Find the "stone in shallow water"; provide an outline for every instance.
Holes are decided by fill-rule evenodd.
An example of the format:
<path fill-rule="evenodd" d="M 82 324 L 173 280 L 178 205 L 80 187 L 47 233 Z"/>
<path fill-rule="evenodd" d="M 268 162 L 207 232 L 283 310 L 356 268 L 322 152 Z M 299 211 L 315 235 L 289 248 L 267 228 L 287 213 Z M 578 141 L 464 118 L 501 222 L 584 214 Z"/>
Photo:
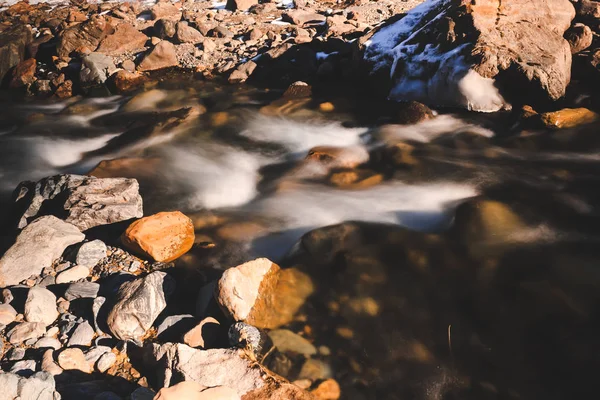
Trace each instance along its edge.
<path fill-rule="evenodd" d="M 37 339 L 42 336 L 46 332 L 44 323 L 36 322 L 22 322 L 9 331 L 7 334 L 8 341 L 12 344 L 19 344 L 31 339 Z"/>
<path fill-rule="evenodd" d="M 59 315 L 56 304 L 56 296 L 50 291 L 44 288 L 38 287 L 34 287 L 29 290 L 26 302 L 25 301 L 24 315 L 26 320 L 30 322 L 42 322 L 47 326 L 53 323 L 57 319 Z"/>
<path fill-rule="evenodd" d="M 541 114 L 541 120 L 548 128 L 570 128 L 591 123 L 598 120 L 598 114 L 586 108 L 578 108 L 574 109 L 566 108 L 561 110 L 553 112 L 549 112 Z"/>
<path fill-rule="evenodd" d="M 76 258 L 76 262 L 78 265 L 82 265 L 89 268 L 93 268 L 96 264 L 107 256 L 107 246 L 100 240 L 92 240 L 94 241 L 87 242 L 81 245 L 80 249 L 78 250 Z"/>
<path fill-rule="evenodd" d="M 40 274 L 43 269 L 51 266 L 54 261 L 59 258 L 67 247 L 83 240 L 85 236 L 72 225 L 52 216 L 46 216 L 37 219 L 20 232 L 15 243 L 4 255 L 0 261 L 0 287 L 15 285 L 31 276 Z"/>
<path fill-rule="evenodd" d="M 56 215 L 83 231 L 94 227 L 123 221 L 143 216 L 142 199 L 139 193 L 139 184 L 135 179 L 121 178 L 99 178 L 76 175 L 56 175 L 36 182 L 24 181 L 15 190 L 17 207 L 23 210 L 18 225 L 21 228 L 25 227 L 30 221 L 42 213 Z"/>
<path fill-rule="evenodd" d="M 163 311 L 166 306 L 166 299 L 173 291 L 175 287 L 175 283 L 174 279 L 165 273 L 157 271 L 146 276 L 123 284 L 119 289 L 116 302 L 109 314 L 107 323 L 112 333 L 118 338 L 122 340 L 126 340 L 130 339 L 139 340 L 152 325 L 159 314 Z"/>
<path fill-rule="evenodd" d="M 65 292 L 64 298 L 69 301 L 82 298 L 96 298 L 98 294 L 100 287 L 99 283 L 83 281 L 85 282 L 71 283 Z"/>

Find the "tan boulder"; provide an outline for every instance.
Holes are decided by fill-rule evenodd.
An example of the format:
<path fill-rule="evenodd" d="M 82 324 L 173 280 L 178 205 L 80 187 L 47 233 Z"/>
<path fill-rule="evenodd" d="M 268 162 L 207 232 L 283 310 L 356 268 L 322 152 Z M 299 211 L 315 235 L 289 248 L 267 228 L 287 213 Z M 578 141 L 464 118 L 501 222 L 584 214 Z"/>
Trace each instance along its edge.
<path fill-rule="evenodd" d="M 150 71 L 162 69 L 177 66 L 178 63 L 175 46 L 171 43 L 163 40 L 156 45 L 144 58 L 138 67 L 139 71 Z"/>
<path fill-rule="evenodd" d="M 123 22 L 117 26 L 113 33 L 107 36 L 101 41 L 99 46 L 96 51 L 107 55 L 114 56 L 120 55 L 128 52 L 132 52 L 137 50 L 144 49 L 148 37 L 130 24 Z"/>
<path fill-rule="evenodd" d="M 190 250 L 194 242 L 195 237 L 193 224 L 190 218 L 178 211 L 172 212 L 162 212 L 136 221 L 131 224 L 123 235 L 121 239 L 126 248 L 136 253 L 150 257 L 156 261 L 163 262 L 169 262 L 176 259 Z"/>
<path fill-rule="evenodd" d="M 215 297 L 227 315 L 236 321 L 242 321 L 260 328 L 274 329 L 292 321 L 294 316 L 314 289 L 313 283 L 308 276 L 296 268 L 282 269 L 276 264 L 265 258 L 260 258 L 227 270 L 220 279 L 215 291 Z"/>

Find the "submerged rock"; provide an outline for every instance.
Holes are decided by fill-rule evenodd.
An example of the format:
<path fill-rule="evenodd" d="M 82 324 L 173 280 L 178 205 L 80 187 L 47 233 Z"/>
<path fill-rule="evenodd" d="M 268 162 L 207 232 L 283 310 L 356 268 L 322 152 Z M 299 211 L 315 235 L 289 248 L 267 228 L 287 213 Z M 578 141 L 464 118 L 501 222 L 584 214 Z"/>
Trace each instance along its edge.
<path fill-rule="evenodd" d="M 119 222 L 135 218 L 140 218 L 143 214 L 141 197 L 137 180 L 125 178 L 99 178 L 76 175 L 57 175 L 35 182 L 25 181 L 20 184 L 15 191 L 17 207 L 23 210 L 18 223 L 19 228 L 23 228 L 33 219 L 40 215 L 49 214 L 61 217 L 67 222 L 76 226 L 82 231 L 98 226 Z"/>
<path fill-rule="evenodd" d="M 61 256 L 65 249 L 69 246 L 82 241 L 85 237 L 76 227 L 53 216 L 46 216 L 37 219 L 27 226 L 18 236 L 16 242 L 4 255 L 0 260 L 0 287 L 15 285 L 33 275 L 38 275 L 44 268 L 51 267 L 52 263 Z"/>
<path fill-rule="evenodd" d="M 121 239 L 125 247 L 134 252 L 144 256 L 148 256 L 158 262 L 170 262 L 180 257 L 191 249 L 195 240 L 194 226 L 190 218 L 178 211 L 172 212 L 162 212 L 136 221 L 131 224 L 123 235 Z"/>
<path fill-rule="evenodd" d="M 61 396 L 55 389 L 55 382 L 53 377 L 50 373 L 44 372 L 39 372 L 34 374 L 28 378 L 23 377 L 12 373 L 0 372 L 0 388 L 2 388 L 2 399 L 12 400 L 21 399 L 52 400 L 60 400 Z"/>
<path fill-rule="evenodd" d="M 413 9 L 402 19 L 383 27 L 365 42 L 364 58 L 373 77 L 381 78 L 381 83 L 393 100 L 414 100 L 444 106 L 457 106 L 477 111 L 492 112 L 508 107 L 513 93 L 520 102 L 556 100 L 563 96 L 570 80 L 571 64 L 571 50 L 563 35 L 570 25 L 575 13 L 573 6 L 568 0 L 508 0 L 501 3 L 486 0 L 475 3 L 469 1 L 436 0 L 425 2 Z"/>
<path fill-rule="evenodd" d="M 123 284 L 117 294 L 117 299 L 115 304 L 109 313 L 107 324 L 113 334 L 118 338 L 122 340 L 140 340 L 166 306 L 166 298 L 173 292 L 175 283 L 173 279 L 165 273 L 156 271 L 146 276 Z"/>

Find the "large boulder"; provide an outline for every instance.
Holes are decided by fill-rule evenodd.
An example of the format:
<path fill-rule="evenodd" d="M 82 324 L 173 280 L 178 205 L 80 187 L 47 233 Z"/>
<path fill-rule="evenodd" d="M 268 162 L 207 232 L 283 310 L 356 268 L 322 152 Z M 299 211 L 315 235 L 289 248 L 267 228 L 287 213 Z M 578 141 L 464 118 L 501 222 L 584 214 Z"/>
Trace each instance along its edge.
<path fill-rule="evenodd" d="M 32 30 L 27 26 L 21 24 L 0 33 L 0 80 L 3 80 L 9 70 L 24 60 L 26 47 L 32 41 Z"/>
<path fill-rule="evenodd" d="M 147 53 L 138 67 L 140 71 L 150 71 L 173 67 L 178 65 L 176 50 L 175 46 L 171 43 L 165 40 L 163 40 L 157 44 L 154 48 Z"/>
<path fill-rule="evenodd" d="M 4 400 L 23 399 L 50 400 L 60 400 L 61 396 L 55 389 L 55 382 L 53 377 L 50 373 L 44 372 L 38 372 L 28 378 L 17 375 L 12 373 L 0 372 L 0 386 L 2 389 L 2 394 L 0 398 Z"/>
<path fill-rule="evenodd" d="M 143 50 L 148 39 L 146 35 L 139 31 L 129 23 L 123 22 L 116 27 L 113 33 L 107 36 L 101 41 L 97 50 L 99 52 L 111 56 L 116 56 L 124 54 L 128 52 L 134 52 L 139 50 Z"/>
<path fill-rule="evenodd" d="M 567 0 L 509 0 L 499 1 L 485 0 L 474 2 L 467 0 L 428 0 L 412 10 L 403 18 L 382 28 L 364 42 L 364 59 L 375 82 L 389 92 L 389 98 L 396 100 L 414 100 L 442 106 L 457 106 L 478 111 L 490 112 L 509 107 L 509 102 L 515 99 L 532 104 L 556 100 L 562 97 L 570 80 L 571 62 L 570 46 L 563 36 L 575 15 L 574 6 Z"/>
<path fill-rule="evenodd" d="M 76 227 L 53 216 L 44 216 L 30 223 L 19 235 L 14 245 L 8 249 L 0 261 L 0 288 L 17 284 L 33 275 L 37 275 L 45 268 L 50 267 L 55 260 L 59 258 L 68 246 L 81 242 L 86 237 Z"/>
<path fill-rule="evenodd" d="M 115 336 L 122 340 L 141 340 L 161 312 L 165 309 L 167 297 L 173 292 L 175 285 L 175 280 L 165 273 L 157 271 L 146 276 L 126 283 L 121 286 L 117 294 L 117 299 L 108 316 L 108 327 Z"/>
<path fill-rule="evenodd" d="M 125 178 L 99 178 L 75 175 L 57 175 L 52 177 L 45 178 L 37 182 L 23 181 L 15 191 L 15 200 L 20 211 L 18 224 L 19 228 L 23 228 L 33 219 L 41 215 L 51 214 L 61 217 L 67 222 L 77 227 L 82 231 L 98 226 L 139 218 L 143 216 L 142 201 L 137 180 Z"/>
<path fill-rule="evenodd" d="M 86 49 L 94 52 L 100 43 L 111 31 L 111 27 L 102 16 L 96 16 L 91 18 L 87 21 L 70 27 L 60 33 L 57 48 L 57 53 L 59 57 L 69 57 L 75 51 Z"/>

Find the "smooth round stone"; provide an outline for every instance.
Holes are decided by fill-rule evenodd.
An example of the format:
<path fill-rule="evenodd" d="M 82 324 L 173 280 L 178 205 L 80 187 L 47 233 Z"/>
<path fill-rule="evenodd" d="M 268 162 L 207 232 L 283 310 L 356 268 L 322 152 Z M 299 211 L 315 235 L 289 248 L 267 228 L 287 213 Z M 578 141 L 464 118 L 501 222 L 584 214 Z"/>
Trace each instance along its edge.
<path fill-rule="evenodd" d="M 98 360 L 96 364 L 96 368 L 101 372 L 103 373 L 107 371 L 108 369 L 114 365 L 117 359 L 117 355 L 112 352 L 107 352 L 102 355 Z"/>
<path fill-rule="evenodd" d="M 94 241 L 87 242 L 82 245 L 79 250 L 76 257 L 76 263 L 83 266 L 88 268 L 92 268 L 98 264 L 98 262 L 105 258 L 107 255 L 107 247 L 105 243 L 100 240 L 92 240 Z"/>
<path fill-rule="evenodd" d="M 86 373 L 91 373 L 92 369 L 90 365 L 87 361 L 84 354 L 80 349 L 76 348 L 70 348 L 61 352 L 58 357 L 58 363 L 60 367 L 66 370 L 79 370 Z"/>
<path fill-rule="evenodd" d="M 80 265 L 77 265 L 73 267 L 66 270 L 62 272 L 56 276 L 56 283 L 59 284 L 75 282 L 84 279 L 88 276 L 90 272 L 88 268 Z"/>
<path fill-rule="evenodd" d="M 40 322 L 47 326 L 53 323 L 57 319 L 59 315 L 56 304 L 56 297 L 50 290 L 40 287 L 33 287 L 28 291 L 27 299 L 25 303 L 24 314 L 26 320 L 30 322 Z"/>
<path fill-rule="evenodd" d="M 17 314 L 16 310 L 9 304 L 0 304 L 0 325 L 7 325 L 15 321 Z"/>

